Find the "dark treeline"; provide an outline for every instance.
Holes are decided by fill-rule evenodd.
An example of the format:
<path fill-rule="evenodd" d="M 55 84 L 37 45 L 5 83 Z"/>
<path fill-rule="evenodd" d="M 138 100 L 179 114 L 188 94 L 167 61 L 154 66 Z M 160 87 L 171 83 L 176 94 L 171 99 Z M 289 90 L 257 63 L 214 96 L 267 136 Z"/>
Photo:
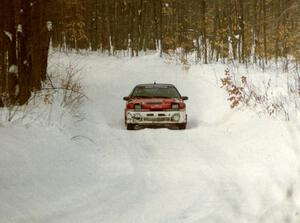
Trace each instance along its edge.
<path fill-rule="evenodd" d="M 205 0 L 72 0 L 63 0 L 58 3 L 55 13 L 53 42 L 56 47 L 70 49 L 87 49 L 107 51 L 112 54 L 120 50 L 130 50 L 131 55 L 138 55 L 139 51 L 158 50 L 165 52 L 180 48 L 187 52 L 196 52 L 198 59 L 206 63 L 213 60 L 226 59 L 235 59 L 242 63 L 253 62 L 265 63 L 270 59 L 286 58 L 291 55 L 295 58 L 299 58 L 300 38 L 300 5 L 299 0 L 215 0 L 211 1 Z"/>
<path fill-rule="evenodd" d="M 141 51 L 156 50 L 160 52 L 174 53 L 176 49 L 180 49 L 182 54 L 193 52 L 199 62 L 207 63 L 220 60 L 237 60 L 242 63 L 258 63 L 264 66 L 271 59 L 286 61 L 286 65 L 291 59 L 298 63 L 300 59 L 300 0 L 152 0 L 0 0 L 0 106 L 6 106 L 26 103 L 33 92 L 41 89 L 41 84 L 46 78 L 46 74 L 49 44 L 51 35 L 54 47 L 64 50 L 76 49 L 74 50 L 88 49 L 107 52 L 112 56 L 121 50 L 126 51 L 132 56 L 137 56 Z"/>
<path fill-rule="evenodd" d="M 48 15 L 47 11 L 51 5 L 49 1 L 41 0 L 1 0 L 0 3 L 0 107 L 26 103 L 30 97 L 32 92 L 41 89 L 41 82 L 46 79 L 46 74 L 50 34 L 47 24 Z"/>

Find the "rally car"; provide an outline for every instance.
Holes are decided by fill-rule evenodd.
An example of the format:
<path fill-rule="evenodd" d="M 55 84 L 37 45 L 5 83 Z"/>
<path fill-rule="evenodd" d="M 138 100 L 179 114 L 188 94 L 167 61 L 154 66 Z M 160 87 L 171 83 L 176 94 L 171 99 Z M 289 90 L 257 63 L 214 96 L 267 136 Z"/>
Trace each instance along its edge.
<path fill-rule="evenodd" d="M 130 95 L 123 98 L 126 102 L 127 100 L 125 111 L 125 124 L 128 130 L 132 130 L 136 129 L 136 126 L 157 126 L 176 127 L 179 129 L 186 129 L 187 121 L 186 104 L 183 102 L 189 98 L 185 96 L 181 96 L 179 92 L 174 85 L 170 84 L 165 84 L 153 83 L 151 84 L 142 84 L 135 86 Z"/>

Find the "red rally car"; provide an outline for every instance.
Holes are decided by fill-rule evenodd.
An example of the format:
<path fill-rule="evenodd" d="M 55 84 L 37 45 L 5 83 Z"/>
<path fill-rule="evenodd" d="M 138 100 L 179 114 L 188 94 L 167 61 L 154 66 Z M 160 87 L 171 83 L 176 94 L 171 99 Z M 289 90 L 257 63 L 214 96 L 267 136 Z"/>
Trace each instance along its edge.
<path fill-rule="evenodd" d="M 175 126 L 181 129 L 185 129 L 187 124 L 186 104 L 183 102 L 189 98 L 180 94 L 174 85 L 170 84 L 161 84 L 155 83 L 153 84 L 141 84 L 136 86 L 133 90 L 129 96 L 122 98 L 127 101 L 125 111 L 125 124 L 128 130 L 134 130 L 136 126 L 164 126 L 168 127 Z"/>

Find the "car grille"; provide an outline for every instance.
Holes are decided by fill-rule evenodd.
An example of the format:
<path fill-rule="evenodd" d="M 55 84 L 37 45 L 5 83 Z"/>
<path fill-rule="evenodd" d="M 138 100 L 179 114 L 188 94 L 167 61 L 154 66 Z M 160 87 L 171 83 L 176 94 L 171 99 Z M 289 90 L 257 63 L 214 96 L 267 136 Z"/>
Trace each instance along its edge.
<path fill-rule="evenodd" d="M 148 117 L 146 117 L 145 116 L 144 121 L 156 121 L 160 122 L 161 120 L 161 122 L 166 121 L 171 121 L 171 118 L 167 117 L 150 117 L 152 118 Z"/>
<path fill-rule="evenodd" d="M 161 105 L 163 103 L 159 102 L 147 102 L 148 105 Z"/>

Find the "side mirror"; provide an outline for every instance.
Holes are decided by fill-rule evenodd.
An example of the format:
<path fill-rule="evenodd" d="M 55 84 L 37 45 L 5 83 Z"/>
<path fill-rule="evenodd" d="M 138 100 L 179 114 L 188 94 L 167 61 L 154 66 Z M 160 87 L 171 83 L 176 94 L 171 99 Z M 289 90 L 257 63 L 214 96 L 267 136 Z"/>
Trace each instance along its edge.
<path fill-rule="evenodd" d="M 129 96 L 125 96 L 124 98 L 123 96 L 123 100 L 128 101 L 129 101 L 130 97 Z"/>
<path fill-rule="evenodd" d="M 188 97 L 186 96 L 182 96 L 181 99 L 184 100 L 188 100 Z"/>

